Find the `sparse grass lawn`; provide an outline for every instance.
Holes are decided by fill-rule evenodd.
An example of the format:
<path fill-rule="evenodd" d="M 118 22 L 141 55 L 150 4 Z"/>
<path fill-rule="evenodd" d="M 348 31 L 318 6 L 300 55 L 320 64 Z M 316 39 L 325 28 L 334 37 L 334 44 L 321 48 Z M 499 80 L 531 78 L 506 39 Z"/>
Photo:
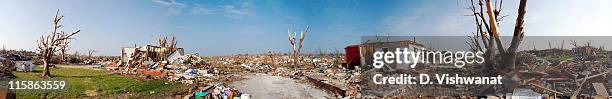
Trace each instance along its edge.
<path fill-rule="evenodd" d="M 114 97 L 118 95 L 123 95 L 128 92 L 135 95 L 142 96 L 146 96 L 164 91 L 176 89 L 179 84 L 169 83 L 162 80 L 157 80 L 141 81 L 131 78 L 124 77 L 120 75 L 107 73 L 103 70 L 99 70 L 83 68 L 64 68 L 60 67 L 51 69 L 51 73 L 54 77 L 51 79 L 57 79 L 66 80 L 66 90 L 50 91 L 48 92 L 37 90 L 17 90 L 16 93 L 18 98 L 34 99 L 41 98 L 46 92 L 49 98 L 79 98 L 94 94 L 99 97 Z M 43 71 L 41 67 L 37 67 L 35 72 L 14 72 L 18 80 L 50 80 L 47 78 L 41 78 L 40 76 Z"/>

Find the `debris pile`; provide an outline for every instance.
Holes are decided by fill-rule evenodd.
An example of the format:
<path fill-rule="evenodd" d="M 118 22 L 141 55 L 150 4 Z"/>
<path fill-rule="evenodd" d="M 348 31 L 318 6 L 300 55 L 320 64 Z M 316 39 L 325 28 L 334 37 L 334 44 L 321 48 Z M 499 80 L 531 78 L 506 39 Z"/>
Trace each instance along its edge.
<path fill-rule="evenodd" d="M 2 49 L 0 53 L 0 79 L 8 78 L 12 78 L 15 77 L 12 73 L 12 71 L 24 71 L 28 72 L 34 70 L 34 66 L 32 63 L 32 57 L 28 56 L 29 55 L 35 55 L 35 52 L 23 51 L 8 50 Z"/>
<path fill-rule="evenodd" d="M 503 79 L 517 80 L 517 84 L 489 85 L 457 85 L 453 84 L 399 85 L 382 85 L 372 83 L 371 79 L 362 79 L 360 84 L 361 98 L 365 97 L 378 98 L 386 96 L 401 96 L 430 95 L 438 96 L 441 95 L 451 96 L 468 95 L 493 95 L 487 93 L 509 93 L 509 96 L 527 94 L 531 94 L 545 96 L 610 96 L 612 89 L 612 77 L 610 77 L 612 70 L 612 51 L 605 51 L 604 47 L 580 46 L 576 46 L 573 48 L 554 48 L 539 50 L 525 50 L 516 53 L 516 68 L 512 68 L 517 72 L 511 72 L 517 76 L 507 77 Z M 463 76 L 474 77 L 491 76 L 492 74 L 487 72 L 493 69 L 485 67 L 493 67 L 505 62 L 503 59 L 490 62 L 492 64 L 479 64 L 467 65 L 459 69 L 451 65 L 441 64 L 418 64 L 415 68 L 401 69 L 398 64 L 387 64 L 382 68 L 372 68 L 372 66 L 362 66 L 373 63 L 370 61 L 361 62 L 363 71 L 359 72 L 362 77 L 372 77 L 372 74 L 382 74 L 386 76 L 399 76 L 399 74 L 419 75 L 420 74 L 429 74 L 429 75 L 442 73 L 447 74 L 459 74 Z M 348 58 L 354 60 L 373 60 L 371 55 L 376 51 L 385 51 L 396 52 L 394 49 L 408 46 L 413 47 L 422 47 L 418 44 L 407 43 L 411 41 L 375 42 L 377 43 L 366 43 L 348 46 L 344 49 L 355 50 L 354 52 L 347 51 L 347 56 L 356 57 L 356 59 Z M 329 80 L 333 86 L 333 76 L 328 75 L 324 76 L 317 74 L 321 77 L 311 77 L 314 78 L 323 79 L 322 82 Z M 343 72 L 336 72 L 326 70 L 317 72 L 319 73 L 331 72 L 338 77 L 343 77 Z M 517 85 L 512 87 L 515 89 L 504 89 L 505 85 Z M 490 56 L 496 58 L 507 57 L 502 55 Z M 341 89 L 342 86 L 335 85 Z M 416 92 L 415 89 L 421 89 Z M 424 50 L 428 50 L 426 46 Z M 500 74 L 493 74 L 496 76 Z"/>
<path fill-rule="evenodd" d="M 11 78 L 15 76 L 12 73 L 13 70 L 15 69 L 14 64 L 13 62 L 4 58 L 0 57 L 0 79 L 9 78 Z"/>
<path fill-rule="evenodd" d="M 185 95 L 182 97 L 187 98 L 197 97 L 200 99 L 250 99 L 251 96 L 249 94 L 243 93 L 234 88 L 227 87 L 221 83 L 217 83 L 215 84 L 211 84 L 203 86 L 195 86 L 195 88 L 188 89 L 191 90 Z"/>
<path fill-rule="evenodd" d="M 214 96 L 224 95 L 230 96 L 236 93 L 227 93 L 230 88 L 220 85 L 244 79 L 245 75 L 268 75 L 285 77 L 317 86 L 321 89 L 325 89 L 341 98 L 344 97 L 354 96 L 359 93 L 357 85 L 360 76 L 359 69 L 352 68 L 348 68 L 343 65 L 343 57 L 337 52 L 334 54 L 326 54 L 322 53 L 318 55 L 312 54 L 304 54 L 297 58 L 290 54 L 272 53 L 271 51 L 263 54 L 240 54 L 228 56 L 213 56 L 203 57 L 198 54 L 185 54 L 183 48 L 176 47 L 172 41 L 169 46 L 166 40 L 160 39 L 157 46 L 151 45 L 128 47 L 122 48 L 120 57 L 118 61 L 104 61 L 100 62 L 109 71 L 119 74 L 135 77 L 139 79 L 161 79 L 193 86 L 201 86 L 214 87 L 211 93 Z"/>
<path fill-rule="evenodd" d="M 230 82 L 237 80 L 241 80 L 242 74 L 236 73 L 231 73 L 224 71 L 226 68 L 215 67 L 205 60 L 206 57 L 202 57 L 197 54 L 184 54 L 183 49 L 181 48 L 163 47 L 159 46 L 147 45 L 138 47 L 122 48 L 122 53 L 118 62 L 109 62 L 105 64 L 108 71 L 128 76 L 135 77 L 138 79 L 160 79 L 185 84 L 189 86 L 205 86 L 212 87 L 211 95 L 222 97 L 230 97 L 221 95 L 235 95 L 227 92 L 228 87 L 225 87 L 220 84 Z M 213 83 L 217 85 L 208 85 Z M 210 88 L 206 88 L 207 91 Z"/>
<path fill-rule="evenodd" d="M 611 54 L 600 48 L 596 48 L 589 46 L 575 46 L 577 47 L 570 50 L 565 49 L 549 50 L 532 50 L 527 52 L 534 54 L 539 59 L 537 64 L 524 64 L 521 73 L 527 79 L 524 88 L 530 88 L 539 93 L 544 94 L 552 94 L 566 96 L 574 96 L 578 95 L 589 96 L 606 96 L 609 94 L 608 90 L 612 89 L 612 78 L 605 75 L 609 75 L 612 69 L 609 69 L 612 62 L 606 54 Z M 566 53 L 564 54 L 542 54 L 540 53 Z M 547 63 L 547 61 L 552 61 L 551 63 Z"/>
<path fill-rule="evenodd" d="M 185 83 L 186 84 L 193 84 L 197 82 L 205 83 L 205 81 L 214 78 L 212 73 L 213 69 L 197 54 L 187 54 L 185 55 L 182 48 L 161 47 L 159 46 L 148 45 L 144 46 L 130 48 L 122 48 L 122 54 L 121 59 L 117 66 L 110 66 L 106 68 L 112 71 L 119 72 L 125 74 L 136 74 L 145 76 L 149 78 L 158 79 L 168 79 L 169 81 Z"/>

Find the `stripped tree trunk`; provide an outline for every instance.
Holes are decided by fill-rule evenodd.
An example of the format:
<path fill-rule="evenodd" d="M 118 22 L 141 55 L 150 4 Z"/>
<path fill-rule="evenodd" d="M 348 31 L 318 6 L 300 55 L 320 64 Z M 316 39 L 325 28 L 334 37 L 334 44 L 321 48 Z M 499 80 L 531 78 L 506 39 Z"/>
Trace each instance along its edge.
<path fill-rule="evenodd" d="M 300 53 L 303 46 L 303 42 L 306 35 L 309 31 L 309 26 L 307 26 L 305 31 L 300 31 L 299 34 L 300 34 L 299 41 L 297 39 L 298 32 L 294 32 L 288 31 L 289 39 L 291 45 L 293 50 L 291 51 L 293 52 L 292 55 L 289 56 L 292 57 L 293 61 L 293 67 L 297 69 L 298 68 L 301 61 Z"/>
<path fill-rule="evenodd" d="M 49 70 L 49 66 L 50 68 L 48 60 L 44 59 L 43 61 L 43 65 L 44 69 L 42 76 L 45 77 L 51 77 L 50 71 Z"/>
<path fill-rule="evenodd" d="M 478 0 L 478 4 L 480 8 L 478 13 L 474 4 L 474 0 L 471 0 L 471 9 L 475 18 L 477 28 L 477 32 L 480 32 L 481 36 L 480 36 L 486 48 L 485 57 L 486 58 L 485 65 L 482 70 L 490 71 L 491 69 L 495 70 L 495 74 L 499 74 L 506 78 L 503 82 L 502 89 L 493 91 L 495 88 L 491 85 L 486 86 L 481 90 L 481 94 L 503 91 L 511 91 L 518 86 L 522 84 L 517 72 L 515 64 L 516 58 L 516 52 L 523 38 L 524 34 L 524 19 L 526 11 L 526 4 L 527 0 L 520 0 L 519 6 L 518 13 L 512 39 L 510 46 L 506 49 L 504 47 L 498 32 L 498 20 L 501 20 L 502 17 L 499 16 L 501 7 L 501 0 L 499 5 L 497 9 L 495 9 L 493 4 L 492 4 L 491 0 L 484 0 L 484 5 L 486 8 L 487 16 L 483 15 L 483 0 Z M 499 53 L 501 59 L 497 59 L 497 53 Z M 487 39 L 484 32 L 487 32 L 488 37 Z M 487 30 L 488 31 L 483 31 L 483 28 Z M 488 18 L 488 22 L 484 21 Z M 476 41 L 477 43 L 476 39 L 470 39 Z"/>

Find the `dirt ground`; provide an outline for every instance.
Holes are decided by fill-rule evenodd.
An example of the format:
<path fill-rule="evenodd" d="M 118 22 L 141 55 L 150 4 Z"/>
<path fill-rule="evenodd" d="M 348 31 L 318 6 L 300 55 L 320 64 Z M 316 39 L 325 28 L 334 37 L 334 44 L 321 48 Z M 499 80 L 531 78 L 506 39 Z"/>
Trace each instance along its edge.
<path fill-rule="evenodd" d="M 278 76 L 256 75 L 250 75 L 252 76 L 247 76 L 245 80 L 235 82 L 230 85 L 233 86 L 240 91 L 251 95 L 253 99 L 298 99 L 296 98 L 305 99 L 317 99 L 328 98 L 332 96 L 322 90 L 310 85 L 296 82 L 297 81 L 287 78 Z"/>

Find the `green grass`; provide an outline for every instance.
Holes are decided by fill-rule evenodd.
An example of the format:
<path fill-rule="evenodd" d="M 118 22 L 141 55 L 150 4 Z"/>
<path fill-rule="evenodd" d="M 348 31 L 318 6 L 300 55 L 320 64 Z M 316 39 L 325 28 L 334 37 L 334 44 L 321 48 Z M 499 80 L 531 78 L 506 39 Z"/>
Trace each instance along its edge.
<path fill-rule="evenodd" d="M 555 63 L 555 62 L 559 62 L 572 58 L 571 56 L 567 55 L 551 55 L 553 56 L 548 56 L 544 58 L 550 62 Z"/>
<path fill-rule="evenodd" d="M 120 75 L 107 73 L 102 70 L 98 70 L 82 68 L 59 68 L 50 69 L 51 74 L 55 77 L 51 78 L 52 79 L 66 80 L 67 84 L 66 90 L 45 91 L 37 90 L 17 90 L 16 93 L 18 98 L 28 98 L 26 99 L 40 98 L 47 93 L 49 98 L 72 98 L 87 97 L 86 92 L 95 93 L 97 97 L 111 97 L 129 92 L 136 95 L 140 96 L 144 96 L 151 95 L 150 92 L 158 93 L 165 90 L 172 90 L 173 88 L 177 88 L 178 84 L 171 83 L 161 80 L 154 80 L 142 81 L 131 78 L 124 77 Z M 13 72 L 17 76 L 17 80 L 51 80 L 48 78 L 40 78 L 42 68 L 36 68 L 36 72 Z"/>

